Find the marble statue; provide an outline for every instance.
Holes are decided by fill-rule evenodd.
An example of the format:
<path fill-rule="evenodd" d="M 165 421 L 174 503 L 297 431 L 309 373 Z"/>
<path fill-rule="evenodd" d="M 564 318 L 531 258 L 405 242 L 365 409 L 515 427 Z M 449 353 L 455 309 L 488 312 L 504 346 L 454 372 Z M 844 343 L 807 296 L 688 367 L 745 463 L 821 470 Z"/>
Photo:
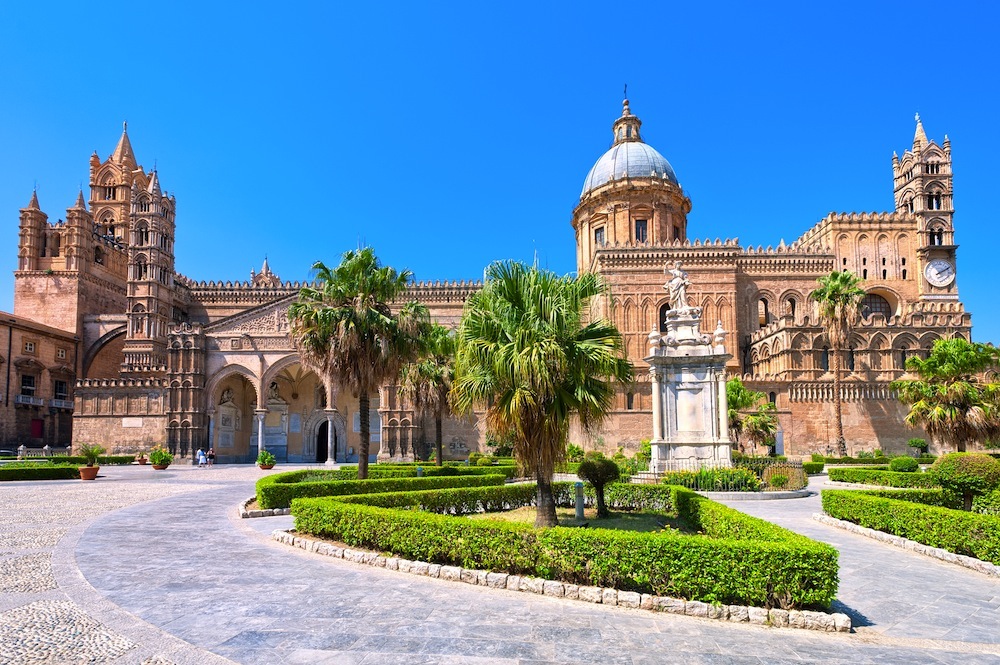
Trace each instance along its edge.
<path fill-rule="evenodd" d="M 686 289 L 690 284 L 687 274 L 682 268 L 682 263 L 679 261 L 668 263 L 664 271 L 667 274 L 671 275 L 671 279 L 663 286 L 668 292 L 670 304 L 672 310 L 679 310 L 688 307 Z"/>

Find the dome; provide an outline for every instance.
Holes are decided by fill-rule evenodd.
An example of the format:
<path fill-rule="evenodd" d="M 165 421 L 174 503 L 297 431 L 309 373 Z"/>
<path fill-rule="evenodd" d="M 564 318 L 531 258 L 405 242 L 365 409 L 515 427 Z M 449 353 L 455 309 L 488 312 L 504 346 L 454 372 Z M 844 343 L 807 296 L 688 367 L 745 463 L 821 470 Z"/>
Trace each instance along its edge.
<path fill-rule="evenodd" d="M 637 141 L 625 141 L 612 146 L 595 164 L 585 180 L 581 198 L 591 191 L 609 182 L 626 178 L 654 177 L 666 179 L 678 186 L 678 180 L 669 162 L 656 150 L 647 144 Z"/>

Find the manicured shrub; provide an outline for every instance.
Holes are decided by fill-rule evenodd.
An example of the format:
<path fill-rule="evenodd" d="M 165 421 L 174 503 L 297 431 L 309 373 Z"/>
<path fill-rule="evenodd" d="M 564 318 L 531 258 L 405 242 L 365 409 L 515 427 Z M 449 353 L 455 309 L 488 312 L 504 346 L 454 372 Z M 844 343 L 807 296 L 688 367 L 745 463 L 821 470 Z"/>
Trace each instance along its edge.
<path fill-rule="evenodd" d="M 436 563 L 543 577 L 581 584 L 616 587 L 625 590 L 672 595 L 711 602 L 762 605 L 770 607 L 825 607 L 833 600 L 837 584 L 837 554 L 835 549 L 709 500 L 682 488 L 614 483 L 607 487 L 609 505 L 626 493 L 636 497 L 646 493 L 644 503 L 658 504 L 668 497 L 677 514 L 705 535 L 689 536 L 674 532 L 642 533 L 596 529 L 549 528 L 537 530 L 528 525 L 486 520 L 473 520 L 362 504 L 415 505 L 413 495 L 395 498 L 384 494 L 294 500 L 292 507 L 297 530 L 339 540 L 349 545 L 389 552 L 397 556 Z M 463 510 L 471 508 L 474 494 L 480 494 L 479 500 L 495 500 L 505 492 L 505 502 L 532 501 L 534 485 L 474 488 L 440 491 L 461 499 Z M 572 483 L 555 483 L 556 502 L 568 503 L 572 496 Z M 448 506 L 438 503 L 437 510 L 450 513 Z"/>
<path fill-rule="evenodd" d="M 490 456 L 481 456 L 476 462 L 476 466 L 480 467 L 491 466 L 494 464 L 494 459 Z"/>
<path fill-rule="evenodd" d="M 64 464 L 72 464 L 81 465 L 86 464 L 86 458 L 81 455 L 75 455 L 71 456 L 65 455 L 52 455 L 54 456 L 39 458 L 29 458 L 24 461 L 38 461 L 45 460 L 57 465 Z M 134 456 L 130 455 L 100 455 L 97 460 L 97 465 L 122 465 L 131 464 L 134 460 Z"/>
<path fill-rule="evenodd" d="M 811 453 L 811 461 L 815 463 L 816 462 L 822 463 L 825 462 L 825 457 L 821 454 L 817 453 L 813 453 L 812 455 Z"/>
<path fill-rule="evenodd" d="M 868 491 L 836 490 L 822 490 L 822 502 L 825 512 L 833 517 L 906 538 L 929 546 L 941 548 L 954 553 L 973 557 L 1000 565 L 1000 516 L 984 515 L 884 496 Z"/>
<path fill-rule="evenodd" d="M 571 443 L 567 445 L 566 458 L 567 462 L 574 462 L 578 463 L 584 461 L 584 452 L 583 448 L 577 445 Z"/>
<path fill-rule="evenodd" d="M 381 479 L 317 481 L 304 480 L 288 482 L 287 477 L 300 472 L 292 472 L 288 474 L 278 474 L 260 479 L 257 483 L 257 501 L 261 508 L 268 509 L 289 507 L 293 498 L 301 497 L 317 497 L 366 493 L 375 493 L 451 487 L 466 487 L 503 484 L 505 478 L 501 475 L 481 475 L 477 476 L 385 478 Z M 287 476 L 271 482 L 267 480 L 281 476 Z"/>
<path fill-rule="evenodd" d="M 971 510 L 973 501 L 976 496 L 989 492 L 1000 485 L 1000 461 L 982 453 L 955 452 L 944 455 L 935 462 L 930 471 L 936 476 L 942 487 L 954 491 L 962 496 L 965 510 Z"/>
<path fill-rule="evenodd" d="M 974 497 L 972 508 L 973 512 L 981 514 L 1000 516 L 1000 489 L 996 489 L 990 492 Z"/>
<path fill-rule="evenodd" d="M 803 469 L 806 474 L 811 475 L 822 473 L 825 464 L 821 461 L 815 462 L 803 462 Z"/>
<path fill-rule="evenodd" d="M 8 464 L 0 465 L 0 481 L 22 481 L 78 479 L 80 475 L 78 465 L 56 465 L 49 463 L 13 462 Z"/>
<path fill-rule="evenodd" d="M 867 468 L 828 468 L 828 476 L 830 481 L 903 488 L 927 488 L 940 486 L 935 475 L 928 473 L 896 472 L 890 471 L 884 467 L 879 469 Z"/>
<path fill-rule="evenodd" d="M 889 464 L 889 470 L 895 472 L 903 472 L 910 473 L 919 471 L 919 463 L 912 457 L 901 456 L 892 459 Z"/>
<path fill-rule="evenodd" d="M 605 503 L 605 486 L 618 480 L 621 475 L 620 467 L 614 461 L 605 459 L 587 460 L 580 464 L 577 473 L 578 477 L 592 485 L 595 489 L 597 500 L 597 518 L 607 518 L 610 514 Z"/>
<path fill-rule="evenodd" d="M 779 490 L 784 488 L 788 483 L 788 477 L 779 473 L 775 473 L 770 476 L 768 483 L 769 486 Z"/>

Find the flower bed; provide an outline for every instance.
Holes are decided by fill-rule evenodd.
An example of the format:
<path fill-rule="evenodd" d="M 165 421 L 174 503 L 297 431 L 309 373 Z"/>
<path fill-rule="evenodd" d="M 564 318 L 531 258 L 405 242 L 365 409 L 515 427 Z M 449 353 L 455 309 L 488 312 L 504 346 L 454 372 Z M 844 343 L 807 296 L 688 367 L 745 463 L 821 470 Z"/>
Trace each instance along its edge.
<path fill-rule="evenodd" d="M 945 505 L 953 505 L 947 493 L 932 494 L 928 491 L 908 493 L 900 492 L 876 492 L 860 490 L 822 490 L 823 510 L 832 517 L 928 545 L 1000 565 L 1000 516 L 978 514 L 932 504 L 938 502 Z"/>
<path fill-rule="evenodd" d="M 714 603 L 740 603 L 773 607 L 828 607 L 837 590 L 837 550 L 712 501 L 681 487 L 618 484 L 607 486 L 609 507 L 657 508 L 681 517 L 704 535 L 683 535 L 672 532 L 650 533 L 556 527 L 538 530 L 528 525 L 490 520 L 472 520 L 408 509 L 431 503 L 438 513 L 461 513 L 490 507 L 507 509 L 533 504 L 535 487 L 530 484 L 444 491 L 439 497 L 416 491 L 405 496 L 380 494 L 293 500 L 292 511 L 298 531 L 430 563 L 537 576 L 574 584 L 613 587 L 626 591 L 667 595 Z M 570 505 L 573 483 L 556 483 L 554 489 L 559 504 Z"/>
<path fill-rule="evenodd" d="M 885 469 L 838 468 L 829 468 L 828 477 L 830 481 L 904 488 L 931 488 L 940 486 L 935 476 L 929 473 L 907 472 L 896 472 Z"/>
<path fill-rule="evenodd" d="M 344 473 L 345 478 L 341 480 L 341 471 L 310 471 L 306 470 L 272 475 L 257 480 L 256 491 L 258 504 L 263 509 L 288 508 L 293 499 L 299 497 L 320 497 L 351 494 L 373 493 L 453 487 L 467 487 L 489 485 L 502 485 L 506 478 L 501 474 L 457 476 L 374 478 L 363 480 L 351 479 L 349 473 Z"/>

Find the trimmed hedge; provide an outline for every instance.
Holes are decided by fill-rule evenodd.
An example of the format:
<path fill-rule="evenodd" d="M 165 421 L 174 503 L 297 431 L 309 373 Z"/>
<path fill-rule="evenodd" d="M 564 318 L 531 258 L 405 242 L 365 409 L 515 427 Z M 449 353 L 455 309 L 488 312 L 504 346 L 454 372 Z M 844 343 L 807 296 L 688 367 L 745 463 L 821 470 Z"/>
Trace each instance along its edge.
<path fill-rule="evenodd" d="M 124 465 L 131 464 L 134 460 L 134 455 L 114 455 L 110 456 L 102 456 L 98 457 L 98 465 Z M 40 458 L 50 460 L 55 464 L 69 464 L 86 465 L 86 459 L 82 456 L 76 456 L 56 455 L 46 458 Z"/>
<path fill-rule="evenodd" d="M 822 504 L 825 512 L 831 516 L 928 545 L 1000 565 L 1000 516 L 980 514 L 882 496 L 868 491 L 822 490 Z"/>
<path fill-rule="evenodd" d="M 420 466 L 425 477 L 436 476 L 460 476 L 501 474 L 510 479 L 520 477 L 516 466 L 511 465 L 495 466 L 466 466 L 462 464 L 446 464 L 440 467 L 432 464 L 398 463 L 382 463 L 369 466 L 369 478 L 408 477 L 415 477 L 417 473 L 416 468 Z M 357 478 L 357 466 L 342 466 L 339 471 L 345 473 L 342 479 Z M 330 473 L 324 470 L 317 470 L 316 473 Z"/>
<path fill-rule="evenodd" d="M 829 468 L 828 473 L 829 481 L 843 482 L 904 488 L 924 488 L 941 487 L 935 475 L 928 473 L 906 472 L 895 472 L 883 469 L 839 468 Z"/>
<path fill-rule="evenodd" d="M 557 527 L 537 530 L 529 525 L 490 520 L 472 520 L 412 510 L 400 510 L 381 506 L 413 506 L 432 501 L 440 512 L 464 512 L 478 505 L 502 504 L 506 508 L 533 503 L 534 484 L 443 491 L 444 497 L 430 498 L 431 493 L 295 499 L 292 504 L 296 530 L 420 561 L 528 575 L 580 584 L 683 597 L 708 602 L 750 604 L 771 607 L 828 607 L 837 589 L 837 550 L 712 501 L 683 488 L 615 483 L 606 488 L 609 505 L 620 505 L 628 498 L 640 498 L 643 504 L 668 508 L 705 535 L 684 535 L 673 532 L 650 533 Z M 570 502 L 573 483 L 556 483 L 553 489 L 559 504 Z"/>
<path fill-rule="evenodd" d="M 488 485 L 502 485 L 506 478 L 500 474 L 487 475 L 427 477 L 389 478 L 358 480 L 353 479 L 317 481 L 301 480 L 318 472 L 301 471 L 267 476 L 258 480 L 256 487 L 257 502 L 262 509 L 288 508 L 295 497 L 320 497 L 342 495 L 460 487 L 468 487 Z M 336 474 L 336 471 L 320 473 Z"/>
<path fill-rule="evenodd" d="M 835 464 L 840 465 L 885 465 L 889 463 L 890 458 L 884 457 L 864 458 L 842 457 L 826 457 L 824 460 L 827 465 Z M 934 462 L 937 458 L 932 455 L 922 455 L 916 459 L 919 464 L 929 464 Z"/>
<path fill-rule="evenodd" d="M 80 479 L 79 466 L 46 464 L 42 465 L 36 465 L 27 463 L 17 462 L 0 466 L 0 481 L 20 481 Z"/>
<path fill-rule="evenodd" d="M 813 475 L 822 473 L 824 466 L 824 462 L 803 462 L 803 469 L 807 475 Z"/>

